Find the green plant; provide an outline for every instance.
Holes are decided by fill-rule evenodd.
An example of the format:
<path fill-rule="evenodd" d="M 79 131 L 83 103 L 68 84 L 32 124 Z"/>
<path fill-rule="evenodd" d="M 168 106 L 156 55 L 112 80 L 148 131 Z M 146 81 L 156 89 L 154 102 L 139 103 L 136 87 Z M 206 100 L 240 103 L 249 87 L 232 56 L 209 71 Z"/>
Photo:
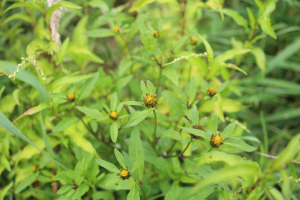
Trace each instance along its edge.
<path fill-rule="evenodd" d="M 292 78 L 287 69 L 293 69 L 298 75 L 300 40 L 293 33 L 300 30 L 297 19 L 291 20 L 294 26 L 280 23 L 281 17 L 295 10 L 299 12 L 300 4 L 296 1 L 257 0 L 253 1 L 193 0 L 140 0 L 127 2 L 102 0 L 42 1 L 15 2 L 3 1 L 0 8 L 2 24 L 0 46 L 0 108 L 0 161 L 0 199 L 154 199 L 176 200 L 189 199 L 294 199 L 299 195 L 298 175 L 299 169 L 293 164 L 299 164 L 299 112 L 299 78 Z M 282 15 L 274 12 L 278 4 L 283 7 Z M 284 49 L 278 53 L 270 48 Z"/>

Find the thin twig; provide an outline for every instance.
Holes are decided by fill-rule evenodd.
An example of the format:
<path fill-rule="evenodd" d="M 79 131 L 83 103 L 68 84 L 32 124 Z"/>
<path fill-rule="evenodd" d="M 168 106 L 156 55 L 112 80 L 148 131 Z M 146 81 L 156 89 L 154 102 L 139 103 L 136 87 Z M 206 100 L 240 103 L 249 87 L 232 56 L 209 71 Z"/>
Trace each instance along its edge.
<path fill-rule="evenodd" d="M 278 157 L 279 156 L 274 156 L 262 153 L 258 152 L 256 153 L 259 154 L 259 155 L 274 159 L 277 159 Z M 296 161 L 297 160 L 292 160 L 293 163 L 300 164 L 300 162 Z"/>

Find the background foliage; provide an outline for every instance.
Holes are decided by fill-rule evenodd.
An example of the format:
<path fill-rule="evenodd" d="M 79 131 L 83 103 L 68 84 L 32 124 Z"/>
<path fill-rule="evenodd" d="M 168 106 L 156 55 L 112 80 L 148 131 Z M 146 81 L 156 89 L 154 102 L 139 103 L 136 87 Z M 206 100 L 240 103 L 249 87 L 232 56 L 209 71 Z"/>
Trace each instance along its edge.
<path fill-rule="evenodd" d="M 0 190 L 0 199 L 163 199 L 167 200 L 198 199 L 298 199 L 300 195 L 299 175 L 299 98 L 300 92 L 299 79 L 300 19 L 296 17 L 300 10 L 300 3 L 295 0 L 226 0 L 135 0 L 128 1 L 96 0 L 53 1 L 12 1 L 2 0 L 0 4 L 1 21 L 0 38 Z M 120 169 L 129 169 L 130 177 L 121 178 Z M 210 98 L 207 93 L 212 86 L 218 93 Z"/>

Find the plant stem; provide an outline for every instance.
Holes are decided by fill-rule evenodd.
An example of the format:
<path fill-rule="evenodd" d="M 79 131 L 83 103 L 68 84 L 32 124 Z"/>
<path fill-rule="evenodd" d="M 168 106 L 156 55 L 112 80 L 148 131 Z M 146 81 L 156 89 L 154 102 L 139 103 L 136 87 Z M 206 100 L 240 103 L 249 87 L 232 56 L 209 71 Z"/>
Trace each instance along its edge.
<path fill-rule="evenodd" d="M 154 144 L 153 146 L 156 154 L 158 157 L 158 153 L 156 149 L 156 139 L 157 135 L 156 137 L 157 122 L 157 118 L 155 108 L 153 111 L 155 121 L 154 132 L 153 137 L 154 141 L 153 145 Z"/>
<path fill-rule="evenodd" d="M 185 24 L 186 22 L 184 17 L 185 15 L 186 1 L 187 0 L 183 0 L 183 7 L 181 11 L 182 18 L 183 22 L 182 20 L 182 25 L 181 36 L 185 35 L 184 34 Z"/>
<path fill-rule="evenodd" d="M 168 156 L 165 156 L 165 158 L 178 157 L 179 157 L 184 154 L 187 149 L 191 143 L 193 139 L 192 137 L 190 141 L 185 148 L 180 154 Z M 187 157 L 198 157 L 199 155 L 195 156 L 184 156 Z"/>
<path fill-rule="evenodd" d="M 185 148 L 181 153 L 180 155 L 183 155 L 189 146 L 193 139 L 192 137 L 190 141 Z"/>
<path fill-rule="evenodd" d="M 155 94 L 156 93 L 157 94 L 159 90 L 159 88 L 161 84 L 162 70 L 162 68 L 160 68 L 159 75 L 158 82 L 156 90 Z"/>
<path fill-rule="evenodd" d="M 173 148 L 177 142 L 175 139 L 173 143 L 171 146 L 166 152 L 167 153 L 169 153 Z"/>
<path fill-rule="evenodd" d="M 133 57 L 131 52 L 128 46 L 128 42 L 126 41 L 122 32 L 121 31 L 120 35 L 122 39 L 124 42 L 125 46 L 127 50 L 130 55 L 130 56 L 132 60 L 132 56 Z"/>

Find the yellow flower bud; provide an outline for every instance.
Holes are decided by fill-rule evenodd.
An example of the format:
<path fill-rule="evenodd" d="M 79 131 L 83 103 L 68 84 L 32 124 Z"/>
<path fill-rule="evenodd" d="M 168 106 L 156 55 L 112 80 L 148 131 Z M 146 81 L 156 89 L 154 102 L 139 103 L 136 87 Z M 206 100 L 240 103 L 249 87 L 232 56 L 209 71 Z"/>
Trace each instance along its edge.
<path fill-rule="evenodd" d="M 110 116 L 111 119 L 116 120 L 118 117 L 118 113 L 115 111 L 111 111 Z"/>
<path fill-rule="evenodd" d="M 124 180 L 129 178 L 130 176 L 130 172 L 126 169 L 121 169 L 120 172 L 120 177 Z"/>
<path fill-rule="evenodd" d="M 196 45 L 198 41 L 197 37 L 193 36 L 195 37 L 192 37 L 190 38 L 192 45 Z"/>
<path fill-rule="evenodd" d="M 217 147 L 223 144 L 223 138 L 222 140 L 221 136 L 217 135 L 212 135 L 210 142 L 211 146 L 213 147 Z"/>
<path fill-rule="evenodd" d="M 67 98 L 70 102 L 73 102 L 75 99 L 75 95 L 73 94 L 69 94 L 68 93 Z"/>
<path fill-rule="evenodd" d="M 154 38 L 160 37 L 159 36 L 159 31 L 158 30 L 154 30 L 152 34 Z"/>
<path fill-rule="evenodd" d="M 157 105 L 156 97 L 156 93 L 155 95 L 151 94 L 146 94 L 146 96 L 144 96 L 144 100 L 143 103 L 146 107 L 151 108 L 155 107 L 156 103 Z"/>
<path fill-rule="evenodd" d="M 208 89 L 207 92 L 208 96 L 213 97 L 215 94 L 216 96 L 217 90 L 214 88 L 212 87 Z"/>
<path fill-rule="evenodd" d="M 114 32 L 117 33 L 121 32 L 121 28 L 118 26 L 117 26 L 114 28 Z"/>

